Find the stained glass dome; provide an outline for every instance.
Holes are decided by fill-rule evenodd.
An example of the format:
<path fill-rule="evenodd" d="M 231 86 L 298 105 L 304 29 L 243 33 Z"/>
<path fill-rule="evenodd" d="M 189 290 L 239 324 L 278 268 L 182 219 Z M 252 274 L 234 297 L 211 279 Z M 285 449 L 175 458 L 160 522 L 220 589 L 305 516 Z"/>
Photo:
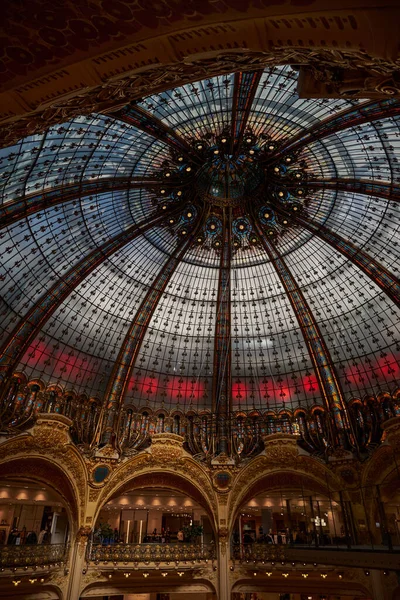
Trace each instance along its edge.
<path fill-rule="evenodd" d="M 329 405 L 333 411 L 342 403 L 396 389 L 399 383 L 399 165 L 400 133 L 397 101 L 303 100 L 296 95 L 296 72 L 286 65 L 255 72 L 217 76 L 151 96 L 113 112 L 77 117 L 1 151 L 1 283 L 2 376 L 17 373 L 32 382 L 107 402 L 122 394 L 124 404 L 139 410 L 216 411 L 222 402 L 234 411 L 275 411 Z"/>

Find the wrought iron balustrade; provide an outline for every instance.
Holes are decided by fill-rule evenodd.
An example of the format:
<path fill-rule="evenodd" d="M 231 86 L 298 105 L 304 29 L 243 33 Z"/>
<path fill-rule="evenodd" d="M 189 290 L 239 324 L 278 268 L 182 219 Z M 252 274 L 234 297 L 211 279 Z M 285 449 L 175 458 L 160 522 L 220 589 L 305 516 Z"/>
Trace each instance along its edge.
<path fill-rule="evenodd" d="M 0 568 L 39 567 L 43 565 L 50 565 L 66 561 L 68 553 L 68 545 L 64 544 L 40 544 L 38 545 L 8 545 L 0 547 Z"/>
<path fill-rule="evenodd" d="M 138 565 L 141 563 L 147 565 L 162 563 L 178 563 L 192 561 L 207 561 L 215 559 L 215 546 L 212 544 L 206 545 L 202 544 L 182 543 L 181 542 L 168 544 L 124 544 L 120 543 L 111 545 L 92 544 L 88 549 L 87 560 L 96 563 L 134 563 Z"/>
<path fill-rule="evenodd" d="M 283 544 L 248 543 L 250 544 L 233 544 L 231 547 L 231 559 L 243 562 L 264 562 L 283 561 L 285 558 L 285 545 Z"/>

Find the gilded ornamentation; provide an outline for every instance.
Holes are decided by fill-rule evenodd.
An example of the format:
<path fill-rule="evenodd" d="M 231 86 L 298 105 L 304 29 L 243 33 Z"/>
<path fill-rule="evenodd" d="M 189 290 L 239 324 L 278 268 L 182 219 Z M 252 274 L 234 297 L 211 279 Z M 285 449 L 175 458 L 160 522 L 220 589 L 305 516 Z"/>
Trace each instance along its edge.
<path fill-rule="evenodd" d="M 14 437 L 0 446 L 0 461 L 11 457 L 28 459 L 34 456 L 39 459 L 44 456 L 48 460 L 58 465 L 68 478 L 70 484 L 76 495 L 76 500 L 80 508 L 80 518 L 83 522 L 85 509 L 87 482 L 86 470 L 82 458 L 73 444 L 69 436 L 67 419 L 57 415 L 42 415 L 29 433 Z M 63 484 L 60 479 L 60 492 L 63 493 Z M 66 500 L 70 506 L 72 500 Z M 71 510 L 74 514 L 74 509 L 71 505 Z M 45 471 L 42 476 L 46 479 Z"/>
<path fill-rule="evenodd" d="M 218 530 L 218 539 L 222 556 L 225 556 L 226 554 L 227 545 L 229 537 L 229 531 L 227 527 L 220 527 Z"/>
<path fill-rule="evenodd" d="M 350 51 L 296 47 L 271 47 L 268 52 L 252 51 L 241 49 L 229 52 L 223 51 L 210 53 L 209 57 L 187 57 L 180 62 L 152 65 L 145 70 L 141 65 L 140 72 L 130 71 L 128 75 L 117 80 L 113 79 L 95 87 L 82 89 L 72 98 L 32 112 L 13 122 L 4 124 L 1 132 L 4 145 L 8 145 L 23 137 L 41 132 L 52 125 L 67 121 L 77 116 L 94 112 L 105 112 L 147 95 L 203 78 L 239 70 L 253 70 L 276 64 L 308 64 L 314 66 L 317 73 L 326 72 L 338 66 L 347 69 L 363 69 L 371 74 L 373 86 L 378 86 L 383 95 L 392 95 L 394 86 L 383 83 L 385 78 L 392 77 L 392 72 L 400 68 L 398 64 L 373 57 L 362 51 Z M 374 81 L 380 74 L 384 76 L 382 81 Z"/>
<path fill-rule="evenodd" d="M 89 489 L 89 502 L 95 502 L 98 498 L 100 493 L 100 489 Z"/>
<path fill-rule="evenodd" d="M 158 470 L 166 475 L 171 472 L 190 482 L 207 501 L 215 515 L 217 511 L 217 504 L 214 491 L 208 473 L 189 455 L 181 448 L 182 438 L 173 434 L 157 434 L 155 444 L 153 440 L 150 449 L 142 452 L 135 456 L 126 460 L 117 468 L 103 488 L 98 499 L 98 507 L 105 503 L 107 498 L 125 483 L 140 475 Z M 168 485 L 167 477 L 164 485 Z"/>

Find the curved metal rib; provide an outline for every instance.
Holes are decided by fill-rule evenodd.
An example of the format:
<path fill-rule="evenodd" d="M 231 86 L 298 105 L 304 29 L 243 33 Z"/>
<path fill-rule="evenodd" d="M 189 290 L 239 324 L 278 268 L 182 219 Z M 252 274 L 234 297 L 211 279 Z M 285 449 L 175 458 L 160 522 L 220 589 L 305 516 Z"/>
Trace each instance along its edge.
<path fill-rule="evenodd" d="M 4 204 L 0 207 L 0 229 L 8 226 L 22 219 L 30 216 L 45 209 L 59 205 L 75 199 L 96 194 L 145 187 L 153 187 L 161 184 L 161 182 L 154 179 L 130 178 L 119 177 L 121 178 L 112 178 L 102 179 L 95 181 L 84 181 L 78 184 L 69 184 L 46 190 L 40 193 L 31 194 L 17 199 L 11 202 Z"/>
<path fill-rule="evenodd" d="M 112 431 L 116 429 L 116 422 L 129 381 L 135 363 L 145 334 L 154 311 L 170 279 L 192 242 L 192 234 L 181 240 L 174 252 L 163 266 L 155 279 L 137 311 L 121 346 L 108 383 L 105 398 L 105 402 L 107 417 L 103 438 L 103 442 L 109 441 Z M 198 228 L 202 220 L 200 216 L 196 229 Z"/>
<path fill-rule="evenodd" d="M 308 144 L 348 128 L 357 126 L 364 123 L 395 116 L 400 114 L 400 100 L 396 99 L 381 100 L 383 101 L 366 102 L 349 108 L 333 116 L 328 118 L 298 134 L 282 142 L 275 153 L 268 155 L 267 162 L 274 162 L 287 153 L 296 151 Z"/>
<path fill-rule="evenodd" d="M 364 195 L 368 195 L 386 199 L 395 202 L 400 202 L 400 186 L 395 185 L 388 182 L 380 182 L 375 180 L 371 180 L 338 178 L 336 179 L 313 179 L 307 180 L 306 185 L 308 188 L 319 189 L 330 189 L 339 191 L 352 192 Z"/>
<path fill-rule="evenodd" d="M 293 221 L 302 226 L 333 247 L 361 269 L 377 285 L 387 294 L 396 305 L 400 306 L 400 280 L 390 273 L 386 268 L 360 248 L 356 247 L 353 243 L 332 231 L 324 225 L 316 223 L 304 216 L 296 216 L 294 219 L 291 213 Z M 277 209 L 281 214 L 288 215 L 290 214 L 281 209 Z"/>
<path fill-rule="evenodd" d="M 232 107 L 231 140 L 231 154 L 234 154 L 234 149 L 239 150 L 244 134 L 246 130 L 251 108 L 259 82 L 264 71 L 258 69 L 257 71 L 239 72 L 235 74 Z"/>
<path fill-rule="evenodd" d="M 175 131 L 149 112 L 133 103 L 132 103 L 114 112 L 106 113 L 114 118 L 129 124 L 157 139 L 161 140 L 171 147 L 172 151 L 185 153 L 188 156 L 195 162 L 202 162 L 195 150 L 186 140 L 176 133 Z"/>
<path fill-rule="evenodd" d="M 341 389 L 330 354 L 314 316 L 301 290 L 282 257 L 275 246 L 265 238 L 263 232 L 254 218 L 253 225 L 259 236 L 262 244 L 282 283 L 289 299 L 303 335 L 319 384 L 327 410 L 332 414 L 335 433 L 330 443 L 334 445 L 339 441 L 343 446 L 349 446 L 349 442 L 354 443 L 349 430 L 350 429 L 344 395 Z"/>
<path fill-rule="evenodd" d="M 25 352 L 31 341 L 56 309 L 73 290 L 78 285 L 98 266 L 122 247 L 150 229 L 162 223 L 166 217 L 166 213 L 145 220 L 137 225 L 132 225 L 124 231 L 106 242 L 91 252 L 65 273 L 56 283 L 52 285 L 19 322 L 9 336 L 0 350 L 0 381 L 10 377 Z M 174 214 L 182 209 L 180 204 L 167 214 Z"/>

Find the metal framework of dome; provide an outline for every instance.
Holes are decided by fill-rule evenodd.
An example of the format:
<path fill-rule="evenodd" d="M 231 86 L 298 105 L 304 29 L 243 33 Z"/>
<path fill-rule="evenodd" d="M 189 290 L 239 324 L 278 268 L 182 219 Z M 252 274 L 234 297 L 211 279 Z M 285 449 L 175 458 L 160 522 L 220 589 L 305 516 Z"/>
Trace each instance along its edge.
<path fill-rule="evenodd" d="M 148 444 L 154 431 L 173 431 L 185 436 L 188 449 L 201 459 L 225 455 L 245 459 L 261 449 L 263 432 L 294 432 L 307 450 L 323 454 L 338 445 L 361 454 L 380 439 L 375 425 L 386 416 L 397 414 L 399 403 L 399 188 L 400 106 L 399 100 L 300 100 L 295 90 L 297 73 L 287 66 L 214 77 L 148 97 L 112 112 L 79 117 L 0 151 L 1 187 L 1 421 L 4 432 L 21 431 L 40 411 L 59 412 L 73 418 L 75 438 L 89 453 L 108 444 L 122 452 L 132 452 Z"/>

